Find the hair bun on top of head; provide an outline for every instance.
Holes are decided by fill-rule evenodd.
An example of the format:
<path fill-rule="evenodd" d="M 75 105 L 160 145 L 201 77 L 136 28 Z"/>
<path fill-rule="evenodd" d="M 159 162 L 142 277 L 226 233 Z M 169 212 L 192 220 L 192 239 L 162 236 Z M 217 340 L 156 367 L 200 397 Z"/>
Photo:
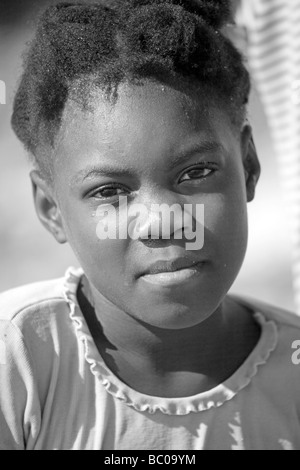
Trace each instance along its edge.
<path fill-rule="evenodd" d="M 243 63 L 242 57 L 229 40 L 219 32 L 230 18 L 230 0 L 90 0 L 71 3 L 60 3 L 50 6 L 40 18 L 36 34 L 25 57 L 23 74 L 15 97 L 12 121 L 13 129 L 25 146 L 39 163 L 47 167 L 48 163 L 38 156 L 38 149 L 41 143 L 53 144 L 70 91 L 76 79 L 92 74 L 96 75 L 95 82 L 110 92 L 127 78 L 136 78 L 167 74 L 178 74 L 182 76 L 192 76 L 213 88 L 227 100 L 234 120 L 244 120 L 244 108 L 248 100 L 250 88 L 249 74 Z M 78 85 L 77 91 L 81 94 L 83 89 Z"/>
<path fill-rule="evenodd" d="M 134 7 L 150 5 L 168 4 L 181 6 L 185 10 L 198 16 L 204 20 L 207 24 L 215 29 L 219 29 L 223 26 L 230 20 L 231 16 L 231 7 L 230 0 L 129 0 L 129 3 Z"/>
<path fill-rule="evenodd" d="M 46 8 L 39 21 L 43 24 L 47 23 L 56 24 L 72 23 L 76 24 L 87 25 L 95 22 L 95 17 L 103 16 L 103 10 L 110 10 L 107 8 L 117 2 L 115 0 L 111 0 L 111 4 L 109 0 L 99 0 L 98 3 L 82 3 L 60 2 Z"/>
<path fill-rule="evenodd" d="M 126 4 L 134 8 L 153 5 L 167 5 L 165 4 L 180 6 L 186 11 L 195 14 L 204 20 L 207 24 L 216 29 L 221 28 L 231 18 L 231 7 L 230 0 L 98 0 L 98 2 L 85 4 L 79 3 L 61 2 L 47 9 L 44 17 L 48 22 L 89 24 L 100 12 L 101 8 L 116 10 L 125 6 Z"/>

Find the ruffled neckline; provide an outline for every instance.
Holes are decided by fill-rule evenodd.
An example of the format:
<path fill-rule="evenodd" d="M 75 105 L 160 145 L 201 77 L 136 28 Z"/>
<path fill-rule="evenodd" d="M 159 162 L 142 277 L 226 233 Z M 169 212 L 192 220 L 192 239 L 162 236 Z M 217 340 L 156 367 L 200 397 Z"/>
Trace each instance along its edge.
<path fill-rule="evenodd" d="M 63 288 L 64 297 L 70 308 L 70 320 L 73 322 L 78 340 L 84 342 L 85 359 L 89 365 L 91 372 L 102 384 L 108 393 L 128 406 L 142 412 L 153 414 L 158 411 L 168 415 L 185 415 L 200 412 L 219 407 L 231 400 L 242 390 L 248 386 L 257 374 L 259 367 L 265 365 L 278 343 L 278 331 L 275 322 L 266 319 L 262 313 L 258 312 L 253 315 L 261 328 L 261 336 L 255 348 L 245 361 L 232 376 L 223 383 L 208 391 L 187 397 L 167 398 L 147 395 L 134 390 L 120 380 L 108 367 L 101 356 L 95 343 L 79 305 L 77 298 L 77 288 L 84 273 L 81 268 L 69 268 L 66 273 Z"/>

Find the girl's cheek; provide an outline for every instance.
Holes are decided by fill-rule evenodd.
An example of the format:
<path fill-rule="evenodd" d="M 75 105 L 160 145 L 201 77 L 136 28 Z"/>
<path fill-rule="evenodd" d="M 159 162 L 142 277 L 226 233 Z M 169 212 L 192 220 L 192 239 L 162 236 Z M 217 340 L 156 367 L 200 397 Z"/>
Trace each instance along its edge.
<path fill-rule="evenodd" d="M 218 232 L 223 224 L 227 217 L 227 204 L 226 197 L 222 194 L 214 194 L 204 200 L 204 223 L 206 230 L 213 232 Z"/>

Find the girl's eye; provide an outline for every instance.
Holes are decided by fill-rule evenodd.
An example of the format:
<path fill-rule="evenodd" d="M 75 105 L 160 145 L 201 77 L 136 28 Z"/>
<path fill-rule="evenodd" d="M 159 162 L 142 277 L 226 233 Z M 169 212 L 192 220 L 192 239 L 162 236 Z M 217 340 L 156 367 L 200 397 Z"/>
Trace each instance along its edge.
<path fill-rule="evenodd" d="M 111 185 L 99 189 L 91 194 L 91 198 L 92 197 L 99 200 L 109 199 L 121 196 L 121 195 L 129 192 L 125 190 L 125 189 L 118 186 Z"/>
<path fill-rule="evenodd" d="M 194 168 L 187 171 L 180 180 L 180 184 L 182 182 L 203 179 L 213 174 L 216 170 L 215 168 L 201 167 L 203 168 Z"/>

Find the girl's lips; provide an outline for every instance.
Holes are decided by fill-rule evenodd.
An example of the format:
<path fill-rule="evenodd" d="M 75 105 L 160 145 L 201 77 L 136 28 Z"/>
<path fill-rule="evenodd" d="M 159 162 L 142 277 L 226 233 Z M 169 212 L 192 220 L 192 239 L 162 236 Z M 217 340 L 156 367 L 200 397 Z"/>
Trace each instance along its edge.
<path fill-rule="evenodd" d="M 191 279 L 200 275 L 203 268 L 204 262 L 193 265 L 192 267 L 180 269 L 175 271 L 164 272 L 160 272 L 155 274 L 146 274 L 141 277 L 145 282 L 161 286 L 169 286 L 176 285 L 188 282 Z"/>
<path fill-rule="evenodd" d="M 186 269 L 191 269 L 196 267 L 204 262 L 203 257 L 202 259 L 198 259 L 193 256 L 189 255 L 190 256 L 179 257 L 171 259 L 163 260 L 158 260 L 154 262 L 147 267 L 143 271 L 140 275 L 144 276 L 149 275 L 153 275 L 163 273 L 168 273 Z"/>

